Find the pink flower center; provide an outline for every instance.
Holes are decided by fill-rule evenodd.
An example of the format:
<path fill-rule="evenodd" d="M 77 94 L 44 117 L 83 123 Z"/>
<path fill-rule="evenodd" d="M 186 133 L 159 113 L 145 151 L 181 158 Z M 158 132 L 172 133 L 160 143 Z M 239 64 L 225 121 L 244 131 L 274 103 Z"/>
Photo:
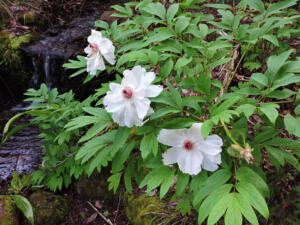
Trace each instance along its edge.
<path fill-rule="evenodd" d="M 183 149 L 187 151 L 189 151 L 193 150 L 194 146 L 193 142 L 192 142 L 189 140 L 185 140 L 183 144 Z"/>
<path fill-rule="evenodd" d="M 123 97 L 127 99 L 130 99 L 131 98 L 133 94 L 133 90 L 129 87 L 124 87 L 122 91 Z"/>
<path fill-rule="evenodd" d="M 91 48 L 93 52 L 95 52 L 99 51 L 98 45 L 95 43 L 90 43 L 90 48 Z"/>

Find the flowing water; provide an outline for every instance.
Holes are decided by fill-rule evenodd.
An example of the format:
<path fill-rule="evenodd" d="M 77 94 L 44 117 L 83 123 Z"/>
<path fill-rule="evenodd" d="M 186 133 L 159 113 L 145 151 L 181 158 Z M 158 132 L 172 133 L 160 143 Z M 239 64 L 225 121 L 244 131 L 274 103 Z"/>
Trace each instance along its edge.
<path fill-rule="evenodd" d="M 70 80 L 66 71 L 62 68 L 62 64 L 66 62 L 68 59 L 73 58 L 78 54 L 84 54 L 83 49 L 87 44 L 86 39 L 94 25 L 94 21 L 100 18 L 101 14 L 106 10 L 108 10 L 110 5 L 118 4 L 127 0 L 96 1 L 96 0 L 87 1 L 87 3 L 80 18 L 75 18 L 65 24 L 53 26 L 53 27 L 40 35 L 41 39 L 35 43 L 23 48 L 26 58 L 33 70 L 33 75 L 29 87 L 38 88 L 41 83 L 46 83 L 49 89 L 56 87 L 63 91 L 80 86 L 82 80 L 75 79 Z M 5 180 L 11 176 L 13 170 L 20 174 L 30 173 L 37 169 L 42 160 L 43 154 L 41 146 L 41 139 L 38 135 L 40 130 L 36 127 L 27 127 L 14 135 L 4 144 L 0 150 L 0 179 Z M 21 103 L 11 108 L 0 113 L 0 129 L 2 130 L 6 122 L 14 115 L 25 110 L 27 106 Z M 28 123 L 33 119 L 28 116 L 24 116 L 17 120 L 16 125 Z"/>

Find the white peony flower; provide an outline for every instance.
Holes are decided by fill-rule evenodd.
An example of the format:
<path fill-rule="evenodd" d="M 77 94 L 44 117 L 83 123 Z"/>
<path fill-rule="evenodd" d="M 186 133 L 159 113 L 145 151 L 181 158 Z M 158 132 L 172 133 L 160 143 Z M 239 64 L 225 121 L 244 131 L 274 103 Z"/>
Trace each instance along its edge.
<path fill-rule="evenodd" d="M 89 55 L 86 57 L 87 61 L 87 70 L 90 74 L 95 75 L 97 70 L 105 70 L 105 66 L 104 62 L 103 57 L 112 65 L 116 64 L 115 63 L 115 56 L 114 54 L 115 48 L 110 40 L 106 38 L 103 38 L 101 32 L 95 31 L 97 30 L 93 30 L 92 29 L 91 34 L 88 38 L 89 46 L 84 49 L 85 53 Z"/>
<path fill-rule="evenodd" d="M 111 83 L 110 86 L 110 91 L 108 91 L 103 101 L 106 111 L 111 112 L 113 120 L 121 126 L 125 126 L 129 127 L 136 126 L 141 126 L 146 115 L 153 113 L 153 110 L 150 106 L 150 101 L 147 97 L 155 97 L 159 95 L 163 89 L 161 86 L 155 85 L 151 85 L 151 83 L 155 78 L 155 72 L 146 72 L 146 70 L 140 66 L 136 66 L 131 70 L 125 70 L 123 73 L 124 77 L 121 84 Z"/>
<path fill-rule="evenodd" d="M 218 135 L 214 135 L 208 136 L 206 140 L 204 140 L 201 134 L 201 129 L 202 123 L 194 123 L 192 127 L 188 129 L 180 129 L 174 130 L 162 129 L 158 136 L 158 141 L 164 145 L 173 146 L 163 154 L 163 164 L 168 165 L 178 163 L 179 169 L 183 172 L 191 175 L 195 175 L 201 172 L 202 168 L 209 171 L 214 171 L 218 169 L 218 166 L 221 162 L 221 156 L 220 152 L 222 151 L 221 147 L 223 144 L 222 139 Z"/>

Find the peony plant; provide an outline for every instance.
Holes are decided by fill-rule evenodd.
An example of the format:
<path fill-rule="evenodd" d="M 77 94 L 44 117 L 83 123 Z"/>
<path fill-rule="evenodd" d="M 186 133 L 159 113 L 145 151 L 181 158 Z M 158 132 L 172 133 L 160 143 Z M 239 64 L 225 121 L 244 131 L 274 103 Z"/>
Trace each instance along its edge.
<path fill-rule="evenodd" d="M 243 0 L 237 6 L 225 4 L 207 4 L 203 1 L 159 1 L 145 0 L 138 2 L 129 2 L 122 6 L 112 6 L 117 12 L 112 16 L 124 18 L 109 25 L 104 21 L 96 21 L 95 26 L 102 31 L 92 30 L 92 34 L 88 39 L 89 45 L 85 50 L 88 56 L 77 56 L 78 60 L 71 60 L 63 67 L 78 70 L 70 76 L 87 75 L 84 83 L 101 76 L 110 76 L 112 82 L 104 83 L 94 94 L 82 102 L 74 100 L 72 92 L 59 95 L 54 88 L 49 94 L 44 84 L 39 90 L 28 90 L 29 100 L 40 104 L 30 106 L 30 112 L 36 116 L 35 121 L 40 125 L 45 141 L 46 154 L 44 167 L 32 176 L 35 183 L 44 182 L 51 190 L 61 189 L 63 185 L 68 186 L 73 178 L 78 178 L 83 174 L 91 175 L 95 170 L 101 171 L 102 167 L 110 166 L 109 189 L 116 191 L 121 182 L 128 192 L 133 192 L 133 182 L 140 188 L 146 187 L 146 194 L 157 189 L 160 197 L 173 201 L 183 216 L 198 214 L 198 224 L 215 224 L 222 219 L 226 225 L 243 224 L 245 220 L 254 225 L 263 224 L 271 217 L 267 202 L 273 197 L 270 189 L 272 182 L 268 174 L 274 166 L 273 175 L 287 167 L 293 175 L 299 171 L 299 137 L 300 93 L 298 88 L 300 68 L 299 52 L 285 44 L 299 29 L 298 14 L 291 7 L 297 3 L 293 0 L 289 0 L 266 4 L 260 0 Z M 292 112 L 285 114 L 283 110 L 287 103 L 293 104 Z M 212 7 L 217 15 L 205 14 Z M 103 56 L 110 65 L 105 66 Z"/>

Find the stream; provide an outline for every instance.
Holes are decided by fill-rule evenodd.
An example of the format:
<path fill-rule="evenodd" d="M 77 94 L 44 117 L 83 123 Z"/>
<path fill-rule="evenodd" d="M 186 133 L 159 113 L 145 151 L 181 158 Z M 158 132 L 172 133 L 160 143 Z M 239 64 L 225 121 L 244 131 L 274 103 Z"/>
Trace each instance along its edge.
<path fill-rule="evenodd" d="M 78 87 L 82 86 L 81 79 L 75 79 L 69 80 L 68 73 L 62 66 L 68 59 L 73 58 L 78 54 L 84 54 L 83 50 L 87 44 L 86 39 L 94 25 L 94 22 L 98 19 L 103 19 L 102 13 L 110 9 L 111 5 L 122 3 L 125 0 L 97 1 L 93 0 L 87 1 L 81 16 L 73 19 L 62 25 L 55 25 L 51 28 L 40 35 L 40 40 L 28 46 L 22 48 L 26 56 L 25 59 L 28 65 L 32 68 L 33 74 L 28 88 L 38 88 L 41 83 L 46 83 L 49 90 L 56 87 L 62 92 L 72 89 L 76 92 L 77 87 L 77 94 L 81 91 Z M 36 170 L 42 162 L 43 152 L 41 146 L 42 139 L 38 136 L 40 130 L 36 127 L 26 127 L 10 138 L 2 147 L 0 151 L 0 180 L 6 180 L 11 177 L 13 170 L 20 174 L 25 174 L 30 173 Z M 0 129 L 3 130 L 5 123 L 14 115 L 25 110 L 27 105 L 21 102 L 8 109 L 0 112 Z M 24 116 L 15 121 L 15 126 L 21 124 L 28 123 L 32 119 L 28 116 Z"/>

